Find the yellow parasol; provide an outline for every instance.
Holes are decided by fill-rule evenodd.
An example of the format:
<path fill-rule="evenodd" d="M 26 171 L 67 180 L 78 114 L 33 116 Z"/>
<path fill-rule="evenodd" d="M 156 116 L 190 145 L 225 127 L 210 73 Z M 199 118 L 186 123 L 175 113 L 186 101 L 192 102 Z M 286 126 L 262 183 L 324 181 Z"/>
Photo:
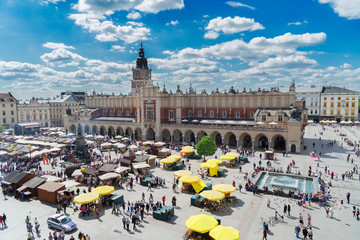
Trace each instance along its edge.
<path fill-rule="evenodd" d="M 194 152 L 196 150 L 192 147 L 190 146 L 186 146 L 182 148 L 181 152 L 186 154 L 190 154 Z"/>
<path fill-rule="evenodd" d="M 99 194 L 91 192 L 92 193 L 88 193 L 82 194 L 80 195 L 75 197 L 73 201 L 74 203 L 81 204 L 85 204 L 93 202 L 99 199 Z"/>
<path fill-rule="evenodd" d="M 92 190 L 93 193 L 96 193 L 100 195 L 107 195 L 115 191 L 114 187 L 112 186 L 100 186 Z"/>
<path fill-rule="evenodd" d="M 222 193 L 218 191 L 212 190 L 206 190 L 202 192 L 201 191 L 200 196 L 201 196 L 211 201 L 218 201 L 223 199 L 224 197 L 225 199 L 225 194 Z"/>
<path fill-rule="evenodd" d="M 226 154 L 226 155 L 221 156 L 220 158 L 223 160 L 231 161 L 235 160 L 235 156 L 229 155 Z"/>
<path fill-rule="evenodd" d="M 206 168 L 218 168 L 218 165 L 216 163 L 210 162 L 204 162 L 206 163 L 202 163 L 201 166 L 201 167 Z"/>
<path fill-rule="evenodd" d="M 235 152 L 229 152 L 225 154 L 228 155 L 236 157 L 234 158 L 240 157 L 240 154 Z"/>
<path fill-rule="evenodd" d="M 200 215 L 195 215 L 190 217 L 185 223 L 187 227 L 191 230 L 195 232 L 201 233 L 205 233 L 210 231 L 212 229 L 218 225 L 218 221 L 212 216 L 203 214 L 198 214 Z"/>
<path fill-rule="evenodd" d="M 175 159 L 179 160 L 183 157 L 179 155 L 172 155 L 167 157 L 169 159 Z"/>
<path fill-rule="evenodd" d="M 227 227 L 220 225 L 217 226 L 211 230 L 210 229 L 209 235 L 215 240 L 239 240 L 240 236 L 239 231 L 233 228 L 234 227 L 226 226 Z"/>
<path fill-rule="evenodd" d="M 200 178 L 196 176 L 190 175 L 186 176 L 183 176 L 179 178 L 179 182 L 180 180 L 181 182 L 190 184 L 196 182 L 200 180 Z"/>
<path fill-rule="evenodd" d="M 224 162 L 220 159 L 210 159 L 205 162 L 207 163 L 213 163 L 211 162 L 218 164 L 220 164 Z"/>
<path fill-rule="evenodd" d="M 179 159 L 171 158 L 166 158 L 159 161 L 164 164 L 172 164 L 178 161 L 179 161 Z"/>
<path fill-rule="evenodd" d="M 193 174 L 189 171 L 187 170 L 179 170 L 175 172 L 174 171 L 174 175 L 179 178 L 183 177 L 184 176 L 189 176 Z"/>
<path fill-rule="evenodd" d="M 218 184 L 213 186 L 213 190 L 226 194 L 229 194 L 237 190 L 236 189 L 236 188 L 231 185 L 225 184 Z"/>

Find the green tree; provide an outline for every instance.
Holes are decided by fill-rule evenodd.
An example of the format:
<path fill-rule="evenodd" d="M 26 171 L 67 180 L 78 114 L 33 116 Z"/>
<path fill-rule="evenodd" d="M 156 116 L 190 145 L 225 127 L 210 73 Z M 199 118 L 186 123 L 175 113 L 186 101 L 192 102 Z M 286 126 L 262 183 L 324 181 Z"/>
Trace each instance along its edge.
<path fill-rule="evenodd" d="M 6 128 L 4 126 L 0 126 L 0 133 L 3 133 L 4 132 Z"/>
<path fill-rule="evenodd" d="M 214 155 L 217 149 L 215 141 L 210 138 L 212 137 L 207 136 L 203 136 L 199 142 L 197 143 L 196 148 L 198 154 L 204 156 L 204 160 L 205 160 L 205 156 L 210 156 Z"/>

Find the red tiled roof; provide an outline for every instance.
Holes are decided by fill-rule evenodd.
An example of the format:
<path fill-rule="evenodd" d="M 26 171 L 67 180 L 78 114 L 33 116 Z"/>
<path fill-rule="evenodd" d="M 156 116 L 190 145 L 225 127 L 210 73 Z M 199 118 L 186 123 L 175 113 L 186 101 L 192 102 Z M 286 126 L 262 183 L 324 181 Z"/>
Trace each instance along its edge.
<path fill-rule="evenodd" d="M 12 101 L 16 102 L 17 101 L 15 97 L 9 92 L 10 93 L 0 93 L 0 101 Z"/>

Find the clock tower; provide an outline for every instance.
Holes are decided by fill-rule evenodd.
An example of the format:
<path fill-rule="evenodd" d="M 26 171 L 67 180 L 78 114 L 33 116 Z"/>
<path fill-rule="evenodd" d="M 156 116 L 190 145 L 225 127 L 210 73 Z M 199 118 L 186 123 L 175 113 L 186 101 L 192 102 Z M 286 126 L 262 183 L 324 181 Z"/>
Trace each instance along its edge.
<path fill-rule="evenodd" d="M 136 68 L 132 69 L 133 73 L 133 78 L 131 81 L 131 93 L 134 94 L 138 92 L 140 92 L 140 88 L 152 83 L 151 76 L 151 72 L 152 70 L 148 68 L 148 64 L 147 59 L 145 56 L 143 45 L 141 40 L 141 46 L 139 50 L 139 56 L 136 61 Z"/>

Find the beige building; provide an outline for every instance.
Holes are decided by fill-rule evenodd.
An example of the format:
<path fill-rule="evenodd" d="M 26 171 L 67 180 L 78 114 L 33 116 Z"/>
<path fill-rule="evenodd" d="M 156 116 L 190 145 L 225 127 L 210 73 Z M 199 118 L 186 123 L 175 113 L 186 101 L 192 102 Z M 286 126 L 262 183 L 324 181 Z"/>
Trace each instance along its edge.
<path fill-rule="evenodd" d="M 50 112 L 50 104 L 48 100 L 38 100 L 34 98 L 33 98 L 29 101 L 20 103 L 18 106 L 18 111 L 19 123 L 26 123 L 35 122 L 39 123 L 42 127 L 48 127 L 51 125 Z"/>
<path fill-rule="evenodd" d="M 53 100 L 49 101 L 50 106 L 50 110 L 51 126 L 64 126 L 64 117 L 70 109 L 71 114 L 79 110 L 79 102 L 77 98 L 74 95 L 70 94 L 61 94 L 61 96 Z"/>
<path fill-rule="evenodd" d="M 184 92 L 178 87 L 175 92 L 168 92 L 165 86 L 161 89 L 153 84 L 151 78 L 151 72 L 147 65 L 144 50 L 141 46 L 131 82 L 131 94 L 127 96 L 106 95 L 93 93 L 85 99 L 86 109 L 82 109 L 71 116 L 65 116 L 64 123 L 66 131 L 76 133 L 79 123 L 85 133 L 107 135 L 111 137 L 118 135 L 124 135 L 136 139 L 158 140 L 177 143 L 182 142 L 195 143 L 205 135 L 211 136 L 218 145 L 225 144 L 231 147 L 259 148 L 270 147 L 280 150 L 299 152 L 303 129 L 307 121 L 307 113 L 302 101 L 296 102 L 295 86 L 292 82 L 288 92 L 281 92 L 275 87 L 268 91 L 253 91 L 244 89 L 239 91 L 232 88 L 222 94 L 217 89 L 209 94 L 204 90 L 199 93 L 191 87 Z"/>
<path fill-rule="evenodd" d="M 358 119 L 359 109 L 359 92 L 354 91 L 343 88 L 337 87 L 324 87 L 324 88 L 321 94 L 321 118 L 324 120 L 335 120 L 339 122 L 342 121 L 347 121 L 349 120 L 353 121 Z"/>
<path fill-rule="evenodd" d="M 10 93 L 0 93 L 0 100 L 1 122 L 1 126 L 3 126 L 7 128 L 13 128 L 15 124 L 19 123 L 18 122 L 17 111 L 17 101 L 14 96 Z"/>

